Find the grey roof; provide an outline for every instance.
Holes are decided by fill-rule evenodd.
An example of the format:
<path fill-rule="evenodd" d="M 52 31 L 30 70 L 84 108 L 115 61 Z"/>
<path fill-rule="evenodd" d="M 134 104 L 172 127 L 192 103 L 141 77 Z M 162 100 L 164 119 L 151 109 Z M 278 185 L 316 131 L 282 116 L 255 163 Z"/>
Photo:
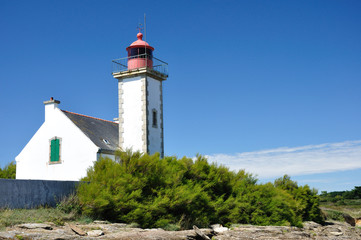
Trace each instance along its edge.
<path fill-rule="evenodd" d="M 80 114 L 70 112 L 63 110 L 62 111 L 81 131 L 97 146 L 101 149 L 101 152 L 113 151 L 117 150 L 119 145 L 118 132 L 118 123 L 113 122 Z"/>

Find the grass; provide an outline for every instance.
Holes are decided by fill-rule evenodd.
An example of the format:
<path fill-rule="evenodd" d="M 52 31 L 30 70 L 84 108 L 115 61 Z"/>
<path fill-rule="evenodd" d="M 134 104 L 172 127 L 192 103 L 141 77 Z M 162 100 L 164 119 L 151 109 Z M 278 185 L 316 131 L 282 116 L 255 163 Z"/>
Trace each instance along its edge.
<path fill-rule="evenodd" d="M 16 235 L 15 237 L 19 240 L 24 240 L 24 237 L 20 235 Z"/>
<path fill-rule="evenodd" d="M 65 222 L 74 222 L 74 221 L 82 223 L 89 223 L 93 220 L 88 217 L 73 213 L 74 212 L 66 213 L 63 211 L 56 208 L 39 208 L 37 209 L 0 209 L 0 230 L 4 231 L 6 227 L 14 226 L 15 225 L 25 223 L 37 223 L 52 222 L 57 225 L 64 225 Z"/>
<path fill-rule="evenodd" d="M 326 215 L 328 220 L 331 220 L 344 221 L 344 219 L 342 216 L 343 213 L 346 213 L 355 218 L 357 218 L 361 217 L 361 199 L 346 199 L 341 201 L 335 202 L 321 202 L 320 205 L 321 208 Z"/>

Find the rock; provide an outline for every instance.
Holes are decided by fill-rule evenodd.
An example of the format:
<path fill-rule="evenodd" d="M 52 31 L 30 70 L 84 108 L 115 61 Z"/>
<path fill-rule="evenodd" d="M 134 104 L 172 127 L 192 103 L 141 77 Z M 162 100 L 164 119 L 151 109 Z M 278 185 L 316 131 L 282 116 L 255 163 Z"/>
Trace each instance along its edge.
<path fill-rule="evenodd" d="M 211 227 L 216 234 L 222 233 L 229 230 L 227 227 L 224 227 L 220 224 L 213 224 L 215 225 L 211 225 Z"/>
<path fill-rule="evenodd" d="M 124 228 L 128 226 L 127 224 L 123 223 L 114 223 L 110 225 L 120 228 Z"/>
<path fill-rule="evenodd" d="M 77 234 L 81 236 L 85 236 L 86 234 L 83 230 L 79 228 L 74 225 L 69 224 L 69 227 Z"/>
<path fill-rule="evenodd" d="M 346 222 L 352 226 L 355 226 L 355 219 L 348 214 L 344 213 L 343 212 L 343 217 Z"/>
<path fill-rule="evenodd" d="M 195 226 L 193 230 L 171 231 L 166 231 L 162 229 L 145 229 L 124 227 L 124 224 L 93 224 L 95 223 L 74 226 L 67 223 L 65 226 L 59 226 L 51 225 L 54 229 L 51 231 L 41 228 L 20 228 L 17 226 L 7 227 L 5 232 L 0 232 L 0 240 L 7 239 L 15 239 L 19 238 L 37 240 L 78 240 L 82 239 L 86 240 L 107 239 L 138 240 L 140 239 L 145 240 L 207 240 L 211 239 L 214 240 L 249 240 L 253 239 L 266 240 L 294 239 L 305 240 L 350 240 L 361 240 L 361 229 L 356 227 L 351 227 L 348 223 L 334 221 L 332 222 L 327 222 L 327 225 L 323 226 L 313 222 L 304 222 L 304 228 L 300 228 L 287 226 L 264 226 L 244 225 L 240 224 L 234 225 L 226 231 L 215 234 L 215 231 L 209 228 L 199 229 Z M 223 227 L 220 224 L 211 226 L 213 229 Z M 88 233 L 84 236 L 78 236 L 81 231 Z M 77 230 L 79 233 L 75 233 L 73 229 Z"/>
<path fill-rule="evenodd" d="M 355 226 L 360 227 L 361 227 L 361 218 L 357 218 L 359 219 L 356 219 Z"/>
<path fill-rule="evenodd" d="M 104 233 L 102 230 L 91 230 L 93 231 L 88 231 L 87 234 L 88 236 L 93 237 L 97 237 L 105 234 Z"/>
<path fill-rule="evenodd" d="M 16 235 L 17 237 L 13 239 L 36 240 L 78 240 L 79 238 L 79 236 L 73 235 L 54 233 L 53 231 L 49 231 L 46 233 L 20 233 Z"/>
<path fill-rule="evenodd" d="M 109 224 L 109 222 L 107 221 L 96 220 L 92 222 L 95 224 Z"/>
<path fill-rule="evenodd" d="M 120 231 L 126 228 L 127 228 L 127 224 L 121 223 L 112 223 L 108 224 L 105 224 L 101 226 L 101 229 L 104 231 L 109 232 L 113 232 Z"/>
<path fill-rule="evenodd" d="M 47 224 L 35 223 L 26 223 L 28 224 L 23 224 L 17 225 L 17 227 L 27 229 L 35 229 L 39 228 L 48 230 L 52 230 L 53 229 L 51 225 Z"/>
<path fill-rule="evenodd" d="M 322 232 L 327 233 L 325 234 L 332 232 L 342 232 L 342 230 L 340 226 L 338 225 L 331 225 L 329 226 L 325 226 L 322 230 Z"/>
<path fill-rule="evenodd" d="M 0 240 L 5 239 L 15 239 L 15 234 L 12 230 L 12 232 L 0 232 Z"/>
<path fill-rule="evenodd" d="M 328 232 L 331 234 L 335 236 L 339 236 L 343 234 L 342 232 Z"/>
<path fill-rule="evenodd" d="M 198 236 L 202 237 L 204 240 L 210 240 L 210 238 L 203 233 L 198 227 L 194 225 L 193 228 Z"/>
<path fill-rule="evenodd" d="M 303 228 L 306 229 L 311 230 L 315 229 L 319 227 L 321 227 L 321 225 L 315 222 L 311 221 L 308 221 L 303 223 Z"/>

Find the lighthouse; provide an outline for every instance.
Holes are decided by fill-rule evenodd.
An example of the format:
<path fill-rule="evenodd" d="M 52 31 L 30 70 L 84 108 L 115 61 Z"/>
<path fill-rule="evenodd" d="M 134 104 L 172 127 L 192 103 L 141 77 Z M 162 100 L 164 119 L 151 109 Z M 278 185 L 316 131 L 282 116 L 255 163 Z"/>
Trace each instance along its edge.
<path fill-rule="evenodd" d="M 163 83 L 168 77 L 168 64 L 154 57 L 153 54 L 154 48 L 143 40 L 143 34 L 139 32 L 136 41 L 126 48 L 127 53 L 127 57 L 113 60 L 113 70 L 112 74 L 114 78 L 118 80 L 119 126 L 119 147 L 123 150 L 130 149 L 134 151 L 140 151 L 145 153 L 152 154 L 159 152 L 162 158 L 164 155 L 164 139 L 163 116 L 163 91 L 162 87 Z"/>

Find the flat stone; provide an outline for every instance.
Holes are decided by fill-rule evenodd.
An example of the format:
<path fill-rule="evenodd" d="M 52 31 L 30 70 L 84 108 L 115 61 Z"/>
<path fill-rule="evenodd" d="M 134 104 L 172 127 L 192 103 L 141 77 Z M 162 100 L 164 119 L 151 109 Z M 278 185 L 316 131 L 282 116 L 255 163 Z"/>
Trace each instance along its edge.
<path fill-rule="evenodd" d="M 211 225 L 211 227 L 215 233 L 220 234 L 218 233 L 222 233 L 229 230 L 227 227 L 224 227 L 220 224 L 213 224 L 215 225 Z"/>
<path fill-rule="evenodd" d="M 315 222 L 311 221 L 308 221 L 303 223 L 303 228 L 305 229 L 309 229 L 311 230 L 316 228 L 321 227 L 321 225 Z"/>
<path fill-rule="evenodd" d="M 102 230 L 91 230 L 93 231 L 88 231 L 87 234 L 88 236 L 93 237 L 97 237 L 105 234 L 104 233 Z"/>
<path fill-rule="evenodd" d="M 95 224 L 109 224 L 109 222 L 107 221 L 96 220 L 92 222 Z"/>
<path fill-rule="evenodd" d="M 51 225 L 47 224 L 37 223 L 26 223 L 28 224 L 24 224 L 16 225 L 20 228 L 29 229 L 35 229 L 39 228 L 48 230 L 52 230 L 53 229 Z"/>
<path fill-rule="evenodd" d="M 81 236 L 85 236 L 86 234 L 87 233 L 83 231 L 83 230 L 79 228 L 74 225 L 69 224 L 69 227 L 77 234 Z"/>
<path fill-rule="evenodd" d="M 331 234 L 335 236 L 339 236 L 343 234 L 342 232 L 328 232 Z"/>
<path fill-rule="evenodd" d="M 128 226 L 127 224 L 123 223 L 115 223 L 111 224 L 112 226 L 120 228 L 124 228 Z"/>
<path fill-rule="evenodd" d="M 15 239 L 15 233 L 11 232 L 0 232 L 0 239 Z"/>
<path fill-rule="evenodd" d="M 201 237 L 202 239 L 206 240 L 210 240 L 210 238 L 201 231 L 198 227 L 194 225 L 193 228 L 197 235 Z"/>

